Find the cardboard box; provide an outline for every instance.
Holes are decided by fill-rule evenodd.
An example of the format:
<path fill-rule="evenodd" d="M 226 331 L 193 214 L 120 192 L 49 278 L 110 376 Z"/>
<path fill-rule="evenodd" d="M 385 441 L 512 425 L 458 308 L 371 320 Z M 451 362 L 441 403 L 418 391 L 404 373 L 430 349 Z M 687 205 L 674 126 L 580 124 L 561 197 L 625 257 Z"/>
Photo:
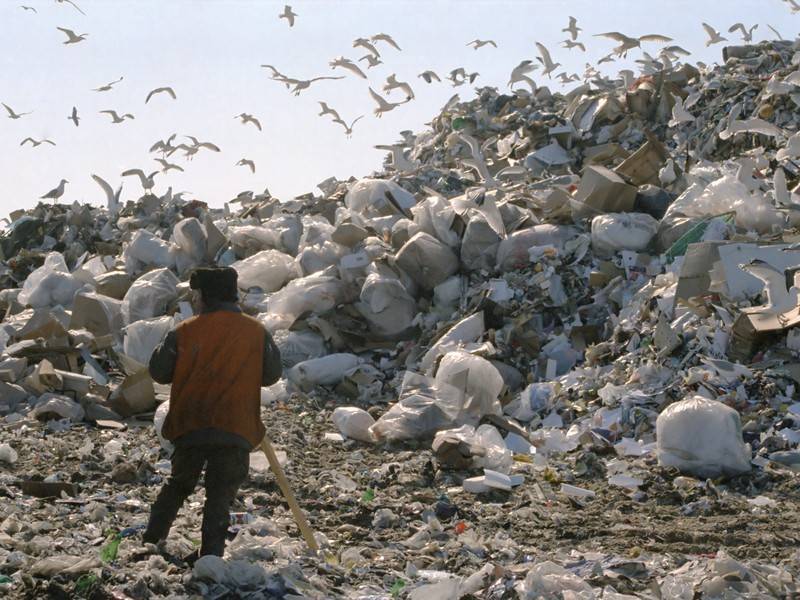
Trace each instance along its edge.
<path fill-rule="evenodd" d="M 610 213 L 627 212 L 632 211 L 636 198 L 637 188 L 626 183 L 617 173 L 599 165 L 593 165 L 585 168 L 578 188 L 571 202 L 573 218 L 592 218 L 598 215 Z"/>

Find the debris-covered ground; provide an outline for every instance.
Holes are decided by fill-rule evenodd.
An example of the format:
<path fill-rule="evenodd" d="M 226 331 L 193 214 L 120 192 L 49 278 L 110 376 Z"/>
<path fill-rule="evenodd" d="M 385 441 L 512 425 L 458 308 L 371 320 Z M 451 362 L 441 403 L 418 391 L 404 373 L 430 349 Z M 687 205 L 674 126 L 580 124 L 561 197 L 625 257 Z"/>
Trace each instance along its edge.
<path fill-rule="evenodd" d="M 367 179 L 319 183 L 319 193 L 282 203 L 266 194 L 243 193 L 221 210 L 177 198 L 148 195 L 118 207 L 43 205 L 17 213 L 0 236 L 0 464 L 5 501 L 0 508 L 0 585 L 8 597 L 491 598 L 678 598 L 791 597 L 799 593 L 796 468 L 800 463 L 800 403 L 794 402 L 800 377 L 798 206 L 798 50 L 788 41 L 724 49 L 725 65 L 706 70 L 665 60 L 645 65 L 643 77 L 595 78 L 566 95 L 483 88 L 467 103 L 454 96 L 425 131 L 396 143 L 383 171 Z M 192 267 L 231 264 L 239 271 L 242 305 L 273 333 L 286 367 L 284 380 L 262 392 L 263 418 L 323 550 L 309 554 L 263 456 L 252 454 L 251 477 L 237 500 L 226 557 L 204 557 L 191 569 L 181 560 L 199 545 L 200 490 L 181 513 L 164 552 L 140 542 L 141 529 L 170 461 L 158 435 L 170 389 L 152 383 L 144 366 L 166 330 L 192 314 L 186 280 Z"/>

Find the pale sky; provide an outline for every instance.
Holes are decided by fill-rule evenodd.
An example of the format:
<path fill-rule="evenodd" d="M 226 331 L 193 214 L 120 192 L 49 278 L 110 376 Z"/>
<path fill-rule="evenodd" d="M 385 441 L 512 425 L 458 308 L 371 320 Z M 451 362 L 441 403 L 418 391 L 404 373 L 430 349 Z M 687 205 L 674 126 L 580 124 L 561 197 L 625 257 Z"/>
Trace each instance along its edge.
<path fill-rule="evenodd" d="M 0 216 L 33 205 L 63 177 L 70 181 L 61 200 L 105 204 L 105 196 L 89 175 L 96 173 L 117 187 L 126 168 L 159 169 L 149 146 L 173 133 L 193 135 L 221 146 L 220 154 L 202 151 L 189 163 L 177 151 L 170 159 L 186 170 L 157 176 L 155 193 L 184 190 L 216 207 L 243 190 L 268 190 L 285 200 L 314 189 L 326 177 L 364 176 L 379 168 L 385 154 L 372 146 L 394 142 L 402 129 L 421 130 L 456 91 L 464 101 L 473 98 L 473 86 L 452 87 L 444 78 L 456 66 L 481 73 L 474 85 L 505 88 L 511 69 L 524 59 L 536 59 L 535 41 L 543 42 L 566 72 L 583 74 L 585 63 L 609 53 L 616 42 L 591 35 L 616 30 L 628 35 L 665 34 L 693 53 L 689 61 L 720 62 L 723 43 L 706 49 L 702 20 L 711 24 L 733 43 L 740 43 L 739 34 L 726 32 L 734 22 L 759 23 L 755 40 L 772 37 L 768 23 L 790 40 L 798 34 L 798 18 L 782 0 L 648 0 L 414 1 L 380 1 L 292 2 L 297 18 L 294 28 L 278 17 L 284 3 L 251 0 L 76 0 L 85 16 L 66 3 L 49 0 L 0 0 L 0 100 L 18 112 L 35 111 L 19 120 L 10 120 L 0 106 Z M 361 63 L 369 82 L 327 64 L 340 55 L 356 60 L 367 52 L 351 46 L 354 39 L 384 32 L 392 35 L 403 51 L 378 43 L 383 64 L 369 70 Z M 412 85 L 417 98 L 377 120 L 368 87 L 379 91 L 391 73 Z M 324 75 L 347 75 L 345 80 L 319 82 L 295 97 L 258 65 L 270 63 L 288 76 L 303 79 Z M 362 114 L 351 139 L 328 117 L 319 117 L 319 100 L 329 103 L 348 122 Z M 560 48 L 569 14 L 576 17 L 587 52 Z M 135 114 L 135 120 L 116 125 L 97 111 L 108 109 Z M 67 46 L 58 26 L 89 34 L 87 41 Z M 138 179 L 126 177 L 123 199 L 136 199 L 143 193 Z M 263 133 L 232 118 L 245 111 L 261 119 Z M 179 99 L 160 94 L 144 105 L 148 90 L 172 85 Z M 27 136 L 52 139 L 58 146 L 19 147 Z M 626 61 L 603 65 L 607 73 L 630 67 L 640 53 L 634 50 Z M 495 40 L 499 47 L 474 50 L 465 44 L 476 38 Z M 433 68 L 444 82 L 427 84 L 416 75 Z M 107 93 L 90 91 L 122 76 L 124 80 Z M 536 73 L 533 79 L 555 91 L 566 89 Z M 241 157 L 255 160 L 257 173 L 235 164 Z M 75 105 L 82 119 L 78 129 L 67 118 Z M 645 49 L 656 55 L 661 44 L 646 44 Z M 398 89 L 386 98 L 401 101 Z M 37 9 L 37 13 L 19 8 L 22 3 Z"/>

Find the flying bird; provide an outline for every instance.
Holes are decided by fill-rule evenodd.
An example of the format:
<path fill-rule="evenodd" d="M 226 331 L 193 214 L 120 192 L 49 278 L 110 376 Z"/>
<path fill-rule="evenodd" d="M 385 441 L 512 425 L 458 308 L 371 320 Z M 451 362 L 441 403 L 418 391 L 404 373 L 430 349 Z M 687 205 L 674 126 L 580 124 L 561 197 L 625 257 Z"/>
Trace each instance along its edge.
<path fill-rule="evenodd" d="M 409 101 L 415 98 L 413 90 L 407 82 L 398 81 L 396 78 L 396 74 L 392 74 L 386 78 L 386 83 L 383 88 L 383 91 L 389 93 L 395 89 L 399 89 L 405 93 L 408 101 Z"/>
<path fill-rule="evenodd" d="M 121 116 L 114 110 L 105 110 L 99 111 L 101 115 L 102 114 L 107 114 L 111 116 L 112 120 L 112 124 L 116 124 L 123 123 L 127 119 L 135 120 L 135 118 L 132 114 L 126 113 Z"/>
<path fill-rule="evenodd" d="M 174 133 L 165 141 L 161 140 L 157 141 L 148 151 L 151 152 L 161 151 L 163 156 L 175 149 L 172 143 L 178 135 Z"/>
<path fill-rule="evenodd" d="M 769 24 L 767 24 L 767 27 L 777 36 L 778 40 L 783 41 L 785 41 L 784 37 L 773 27 Z"/>
<path fill-rule="evenodd" d="M 322 111 L 317 116 L 323 116 L 327 114 L 332 116 L 334 121 L 341 120 L 340 116 L 336 110 L 329 107 L 326 102 L 319 101 Z"/>
<path fill-rule="evenodd" d="M 42 199 L 52 199 L 54 203 L 64 194 L 65 188 L 65 184 L 69 183 L 67 179 L 62 179 L 57 187 L 51 190 L 39 198 Z"/>
<path fill-rule="evenodd" d="M 572 75 L 567 75 L 566 71 L 561 73 L 557 75 L 557 77 L 562 85 L 566 85 L 572 82 L 581 80 L 577 74 L 573 73 Z"/>
<path fill-rule="evenodd" d="M 706 47 L 723 41 L 727 41 L 727 38 L 722 37 L 719 32 L 707 23 L 703 22 L 702 26 L 706 32 L 709 38 L 705 43 Z"/>
<path fill-rule="evenodd" d="M 362 47 L 370 53 L 374 54 L 376 57 L 380 57 L 380 54 L 376 47 L 368 40 L 365 38 L 358 38 L 352 44 L 353 48 Z"/>
<path fill-rule="evenodd" d="M 120 204 L 120 198 L 123 187 L 122 182 L 116 192 L 114 192 L 111 186 L 103 179 L 97 175 L 93 174 L 91 176 L 94 181 L 99 185 L 106 195 L 107 201 L 107 205 L 109 212 L 114 213 L 118 212 Z"/>
<path fill-rule="evenodd" d="M 160 87 L 154 89 L 149 92 L 146 98 L 145 103 L 147 104 L 152 97 L 157 94 L 164 93 L 168 93 L 174 101 L 177 98 L 174 90 L 170 87 Z"/>
<path fill-rule="evenodd" d="M 383 113 L 388 112 L 408 101 L 393 103 L 389 102 L 377 93 L 369 86 L 369 92 L 374 101 L 379 105 L 374 111 L 375 116 L 379 118 L 381 117 Z"/>
<path fill-rule="evenodd" d="M 250 114 L 242 113 L 234 117 L 240 119 L 242 124 L 245 125 L 248 123 L 252 123 L 260 131 L 262 131 L 262 127 L 260 122 L 257 118 Z"/>
<path fill-rule="evenodd" d="M 476 39 L 466 44 L 466 46 L 472 46 L 476 51 L 480 48 L 487 45 L 492 45 L 494 48 L 498 48 L 496 42 L 492 40 L 484 40 Z"/>
<path fill-rule="evenodd" d="M 561 30 L 563 32 L 567 32 L 571 35 L 571 40 L 574 41 L 577 39 L 578 33 L 583 30 L 577 26 L 577 21 L 575 17 L 569 16 L 569 26 Z"/>
<path fill-rule="evenodd" d="M 358 59 L 360 62 L 365 60 L 369 63 L 367 68 L 371 68 L 379 65 L 384 63 L 379 58 L 372 54 L 368 54 Z"/>
<path fill-rule="evenodd" d="M 19 7 L 27 11 L 33 11 L 34 13 L 38 13 L 38 11 L 33 7 L 22 5 Z"/>
<path fill-rule="evenodd" d="M 185 136 L 193 142 L 193 147 L 197 148 L 198 150 L 204 148 L 210 150 L 214 152 L 221 152 L 220 148 L 216 144 L 209 142 L 200 142 L 197 137 L 191 136 Z"/>
<path fill-rule="evenodd" d="M 628 51 L 634 48 L 641 47 L 641 42 L 669 42 L 674 40 L 670 37 L 658 34 L 650 34 L 638 37 L 630 37 L 618 32 L 605 32 L 607 33 L 595 34 L 594 37 L 605 37 L 617 41 L 620 45 L 614 48 L 613 52 L 620 56 L 625 57 Z"/>
<path fill-rule="evenodd" d="M 75 8 L 80 13 L 85 16 L 86 13 L 80 9 L 74 1 L 70 0 L 56 0 L 57 3 L 65 3 L 69 4 Z"/>
<path fill-rule="evenodd" d="M 584 53 L 586 50 L 585 45 L 581 42 L 576 42 L 572 40 L 564 40 L 562 43 L 564 48 L 571 49 L 576 47 L 581 49 Z"/>
<path fill-rule="evenodd" d="M 155 185 L 154 178 L 160 172 L 155 171 L 147 175 L 140 169 L 129 169 L 122 172 L 121 176 L 138 176 L 143 188 L 146 192 L 150 192 Z"/>
<path fill-rule="evenodd" d="M 184 172 L 183 168 L 176 164 L 171 163 L 166 160 L 162 158 L 155 158 L 154 160 L 160 163 L 162 167 L 161 172 L 164 173 L 168 173 L 169 170 L 175 170 L 179 171 Z"/>
<path fill-rule="evenodd" d="M 466 80 L 473 84 L 474 80 L 480 75 L 476 72 L 467 74 L 464 67 L 459 67 L 451 71 L 448 78 L 452 83 L 453 87 L 457 87 L 466 83 Z"/>
<path fill-rule="evenodd" d="M 72 30 L 60 27 L 57 27 L 57 29 L 67 35 L 67 41 L 63 42 L 64 45 L 73 44 L 84 41 L 89 34 L 87 33 L 82 34 L 78 35 Z"/>
<path fill-rule="evenodd" d="M 70 116 L 66 117 L 69 118 L 67 119 L 73 121 L 73 122 L 77 128 L 79 125 L 80 118 L 78 115 L 77 109 L 74 105 Z"/>
<path fill-rule="evenodd" d="M 675 101 L 672 110 L 672 117 L 668 124 L 669 127 L 677 127 L 684 123 L 695 121 L 695 117 L 684 108 L 684 99 L 678 96 L 674 99 Z"/>
<path fill-rule="evenodd" d="M 747 29 L 743 23 L 736 23 L 729 28 L 729 33 L 733 33 L 738 30 L 740 31 L 744 42 L 752 42 L 753 38 L 753 31 L 758 28 L 758 24 L 754 24 L 750 29 Z"/>
<path fill-rule="evenodd" d="M 118 80 L 113 81 L 106 84 L 97 88 L 95 88 L 91 91 L 99 92 L 103 92 L 110 91 L 114 85 L 122 81 L 125 78 L 121 76 Z"/>
<path fill-rule="evenodd" d="M 17 113 L 10 107 L 3 102 L 2 105 L 8 113 L 8 118 L 16 120 L 26 115 L 32 114 L 33 111 L 26 112 L 22 113 Z"/>
<path fill-rule="evenodd" d="M 678 60 L 679 56 L 688 56 L 692 53 L 688 51 L 677 45 L 665 46 L 661 51 L 661 54 L 669 56 L 673 60 Z"/>
<path fill-rule="evenodd" d="M 298 15 L 292 11 L 291 5 L 285 5 L 283 13 L 279 14 L 279 19 L 285 18 L 288 22 L 290 27 L 294 27 L 295 19 Z"/>
<path fill-rule="evenodd" d="M 307 80 L 296 80 L 292 79 L 288 80 L 295 86 L 292 89 L 292 93 L 297 96 L 299 96 L 302 90 L 308 89 L 313 82 L 324 80 L 337 80 L 344 79 L 344 76 L 321 76 L 323 77 L 318 77 Z"/>
<path fill-rule="evenodd" d="M 49 139 L 36 140 L 30 137 L 26 137 L 20 144 L 21 147 L 27 142 L 31 143 L 33 147 L 37 147 L 45 143 L 55 146 L 57 145 Z"/>
<path fill-rule="evenodd" d="M 256 170 L 255 164 L 254 161 L 248 159 L 242 158 L 237 162 L 235 166 L 245 166 L 249 167 L 252 173 L 254 174 Z"/>
<path fill-rule="evenodd" d="M 536 57 L 542 64 L 544 68 L 543 74 L 548 76 L 550 79 L 550 74 L 559 66 L 562 64 L 558 63 L 553 63 L 552 59 L 548 50 L 544 45 L 539 42 L 535 42 L 536 45 L 540 53 L 540 57 Z"/>
<path fill-rule="evenodd" d="M 800 4 L 797 3 L 796 0 L 784 0 L 789 6 L 792 13 L 796 13 L 800 12 Z"/>
<path fill-rule="evenodd" d="M 524 82 L 528 83 L 531 89 L 531 93 L 535 91 L 537 86 L 533 80 L 527 75 L 537 69 L 538 65 L 534 64 L 532 60 L 524 60 L 512 70 L 508 84 L 508 87 L 512 89 L 515 83 Z"/>
<path fill-rule="evenodd" d="M 345 133 L 346 137 L 351 138 L 353 131 L 353 127 L 355 124 L 357 122 L 365 116 L 363 114 L 352 121 L 352 123 L 348 126 L 343 120 L 339 119 L 335 119 L 332 121 L 341 125 L 345 128 Z"/>
<path fill-rule="evenodd" d="M 365 73 L 354 63 L 350 60 L 341 56 L 329 62 L 332 69 L 341 68 L 347 70 L 364 79 L 368 79 Z M 378 58 L 377 56 L 374 58 Z"/>
<path fill-rule="evenodd" d="M 430 70 L 426 70 L 418 75 L 418 77 L 423 78 L 427 83 L 431 83 L 433 79 L 438 82 L 442 82 L 440 78 L 434 71 Z"/>
<path fill-rule="evenodd" d="M 372 42 L 376 42 L 381 41 L 386 43 L 392 46 L 399 51 L 402 50 L 392 37 L 388 34 L 382 33 L 377 34 L 370 37 Z"/>

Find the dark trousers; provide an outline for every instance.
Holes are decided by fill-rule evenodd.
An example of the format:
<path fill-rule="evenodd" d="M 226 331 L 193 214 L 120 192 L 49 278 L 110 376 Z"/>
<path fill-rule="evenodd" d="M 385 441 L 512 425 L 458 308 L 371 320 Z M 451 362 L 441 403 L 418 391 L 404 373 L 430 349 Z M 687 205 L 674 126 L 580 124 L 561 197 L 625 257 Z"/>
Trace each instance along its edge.
<path fill-rule="evenodd" d="M 171 459 L 171 475 L 160 491 L 152 507 L 149 522 L 143 537 L 143 542 L 156 543 L 166 538 L 181 506 L 193 491 L 205 466 L 204 484 L 206 493 L 202 524 L 202 538 L 200 554 L 223 556 L 229 522 L 230 508 L 241 485 L 247 477 L 249 468 L 249 451 L 238 447 L 226 446 L 198 446 L 182 447 L 178 445 Z"/>

